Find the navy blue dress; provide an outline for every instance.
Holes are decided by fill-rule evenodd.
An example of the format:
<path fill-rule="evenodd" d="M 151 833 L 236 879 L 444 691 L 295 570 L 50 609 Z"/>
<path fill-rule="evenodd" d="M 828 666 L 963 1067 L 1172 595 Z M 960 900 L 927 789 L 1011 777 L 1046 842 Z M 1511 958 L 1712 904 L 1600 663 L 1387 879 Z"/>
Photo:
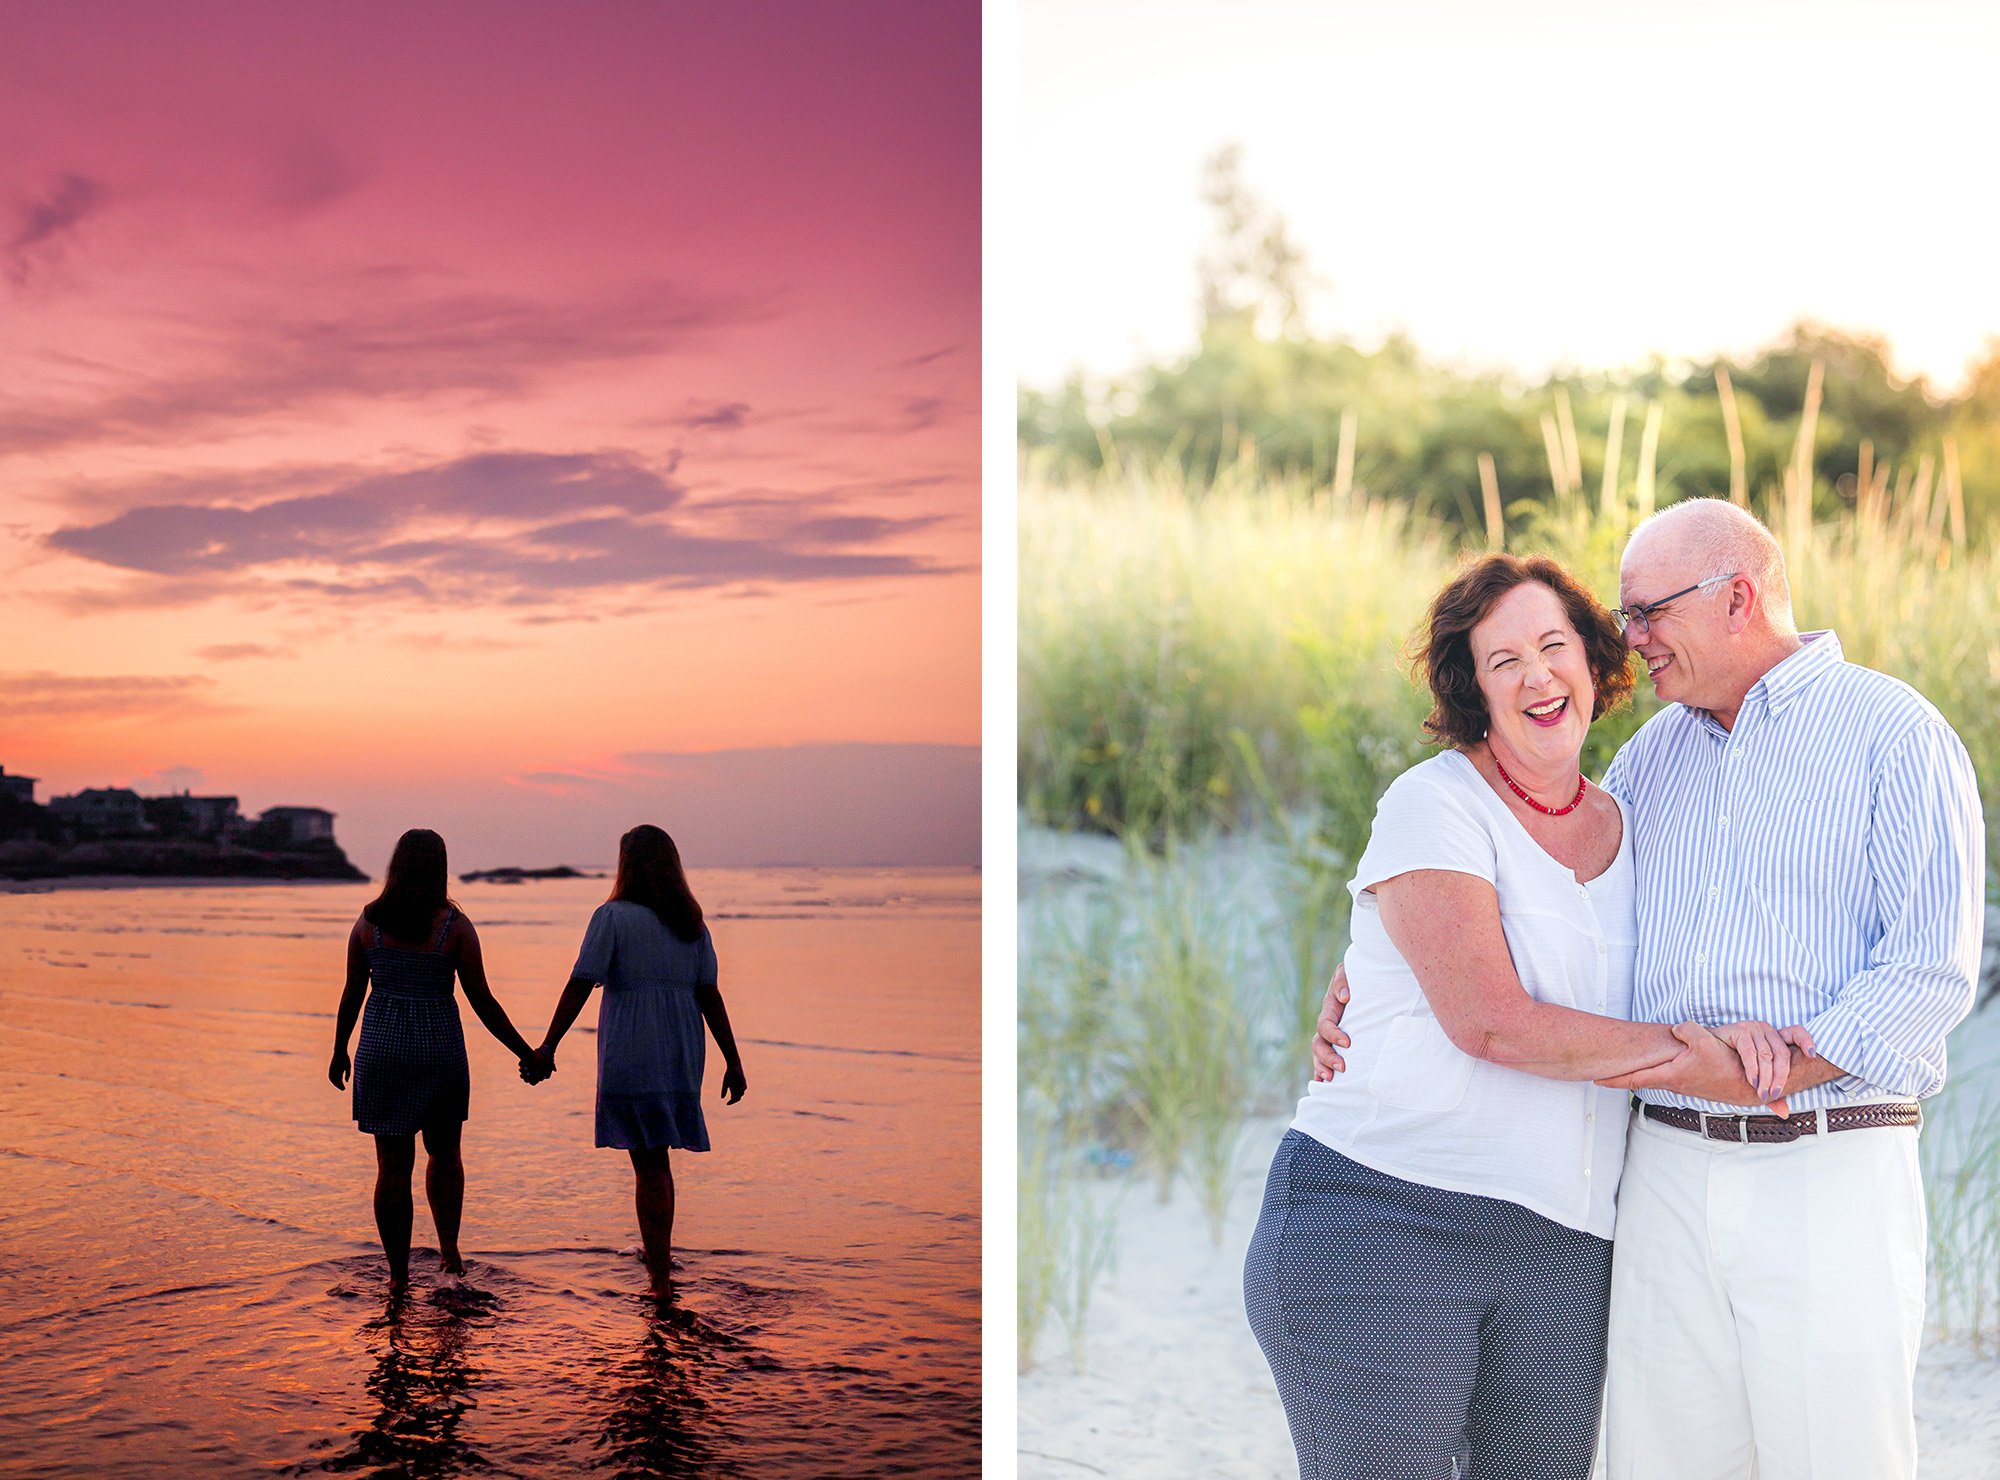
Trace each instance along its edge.
<path fill-rule="evenodd" d="M 385 942 L 378 926 L 368 953 L 370 986 L 353 1063 L 353 1114 L 359 1130 L 370 1135 L 410 1135 L 427 1125 L 465 1121 L 469 1110 L 469 1067 L 454 990 L 456 959 L 442 948 L 457 912 L 449 908 L 429 949 L 404 948 Z"/>
<path fill-rule="evenodd" d="M 700 1103 L 705 1057 L 704 1023 L 696 989 L 717 983 L 717 956 L 705 925 L 695 941 L 682 941 L 644 904 L 614 900 L 599 906 L 591 920 L 572 975 L 604 984 L 597 1035 L 599 1077 L 596 1122 L 596 1146 L 622 1149 L 673 1148 L 704 1152 L 711 1148 Z"/>

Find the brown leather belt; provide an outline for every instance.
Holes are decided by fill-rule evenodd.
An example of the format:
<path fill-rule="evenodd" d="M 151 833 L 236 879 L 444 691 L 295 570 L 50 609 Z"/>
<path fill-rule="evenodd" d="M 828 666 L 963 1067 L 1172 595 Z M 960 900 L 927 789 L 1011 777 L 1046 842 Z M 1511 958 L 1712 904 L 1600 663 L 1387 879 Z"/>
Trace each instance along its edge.
<path fill-rule="evenodd" d="M 1663 1107 L 1635 1100 L 1634 1104 L 1647 1119 L 1717 1140 L 1742 1143 L 1786 1143 L 1821 1132 L 1822 1122 L 1827 1133 L 1856 1129 L 1919 1126 L 1922 1113 L 1914 1103 L 1875 1103 L 1801 1112 L 1782 1118 L 1770 1115 L 1716 1115 L 1678 1107 Z"/>

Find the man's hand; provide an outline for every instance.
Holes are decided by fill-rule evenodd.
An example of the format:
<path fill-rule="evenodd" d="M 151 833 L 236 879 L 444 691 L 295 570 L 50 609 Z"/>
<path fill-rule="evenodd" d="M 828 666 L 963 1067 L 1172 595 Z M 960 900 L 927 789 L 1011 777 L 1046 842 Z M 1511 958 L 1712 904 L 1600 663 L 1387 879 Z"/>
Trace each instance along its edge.
<path fill-rule="evenodd" d="M 1766 1106 L 1779 1117 L 1790 1114 L 1788 1103 L 1782 1098 L 1767 1101 L 1744 1073 L 1744 1062 L 1734 1047 L 1715 1031 L 1695 1022 L 1682 1022 L 1671 1029 L 1685 1047 L 1678 1056 L 1659 1065 L 1619 1077 L 1596 1081 L 1606 1087 L 1625 1090 L 1649 1088 L 1663 1089 L 1694 1098 L 1743 1106 Z"/>
<path fill-rule="evenodd" d="M 1317 1026 L 1313 1049 L 1315 1067 L 1313 1076 L 1314 1082 L 1331 1082 L 1334 1076 L 1345 1069 L 1344 1061 L 1337 1050 L 1351 1045 L 1351 1040 L 1341 1029 L 1340 1024 L 1350 996 L 1345 968 L 1343 963 L 1337 966 L 1329 984 Z"/>
<path fill-rule="evenodd" d="M 1792 1060 L 1791 1048 L 1796 1045 L 1808 1060 L 1816 1055 L 1809 1031 L 1800 1025 L 1779 1030 L 1762 1021 L 1748 1020 L 1724 1025 L 1713 1030 L 1734 1048 L 1742 1062 L 1746 1078 L 1766 1101 L 1775 1101 L 1784 1094 Z"/>

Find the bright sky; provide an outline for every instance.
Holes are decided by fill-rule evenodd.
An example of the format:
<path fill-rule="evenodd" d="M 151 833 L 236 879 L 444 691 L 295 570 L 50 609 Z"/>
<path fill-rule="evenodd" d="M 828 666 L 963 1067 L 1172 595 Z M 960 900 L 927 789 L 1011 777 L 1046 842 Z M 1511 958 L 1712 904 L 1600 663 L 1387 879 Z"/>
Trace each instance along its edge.
<path fill-rule="evenodd" d="M 480 3 L 0 3 L 0 767 L 42 778 L 38 797 L 109 783 L 328 807 L 355 861 L 376 872 L 403 827 L 439 827 L 460 867 L 610 860 L 622 828 L 649 819 L 676 833 L 690 862 L 976 862 L 979 715 L 979 22 L 971 0 L 866 0 L 834 6 Z"/>
<path fill-rule="evenodd" d="M 2000 194 L 1989 182 L 2000 139 L 1990 80 L 2000 49 L 2000 7 L 1919 0 L 1861 5 L 1763 0 L 1688 0 L 1663 6 L 1580 0 L 1201 0 L 1022 0 L 1021 300 L 1017 331 L 1025 383 L 1050 387 L 1074 367 L 1102 376 L 1192 345 L 1195 258 L 1209 225 L 1196 196 L 1201 162 L 1225 141 L 1242 144 L 1247 183 L 1284 214 L 1326 287 L 1314 321 L 1370 342 L 1401 326 L 1429 353 L 1479 365 L 1610 367 L 1643 359 L 1755 348 L 1802 316 L 1889 336 L 1901 368 L 1953 389 L 2000 323 Z"/>

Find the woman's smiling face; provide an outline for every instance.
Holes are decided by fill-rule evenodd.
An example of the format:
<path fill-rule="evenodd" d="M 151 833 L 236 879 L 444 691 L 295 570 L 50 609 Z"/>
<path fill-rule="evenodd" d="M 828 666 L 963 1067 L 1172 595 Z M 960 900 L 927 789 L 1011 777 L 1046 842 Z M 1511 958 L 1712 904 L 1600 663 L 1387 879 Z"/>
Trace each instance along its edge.
<path fill-rule="evenodd" d="M 1475 670 L 1488 713 L 1489 743 L 1498 743 L 1504 754 L 1544 765 L 1570 765 L 1579 754 L 1595 708 L 1596 688 L 1583 642 L 1553 589 L 1531 580 L 1508 591 L 1467 635 Z"/>

